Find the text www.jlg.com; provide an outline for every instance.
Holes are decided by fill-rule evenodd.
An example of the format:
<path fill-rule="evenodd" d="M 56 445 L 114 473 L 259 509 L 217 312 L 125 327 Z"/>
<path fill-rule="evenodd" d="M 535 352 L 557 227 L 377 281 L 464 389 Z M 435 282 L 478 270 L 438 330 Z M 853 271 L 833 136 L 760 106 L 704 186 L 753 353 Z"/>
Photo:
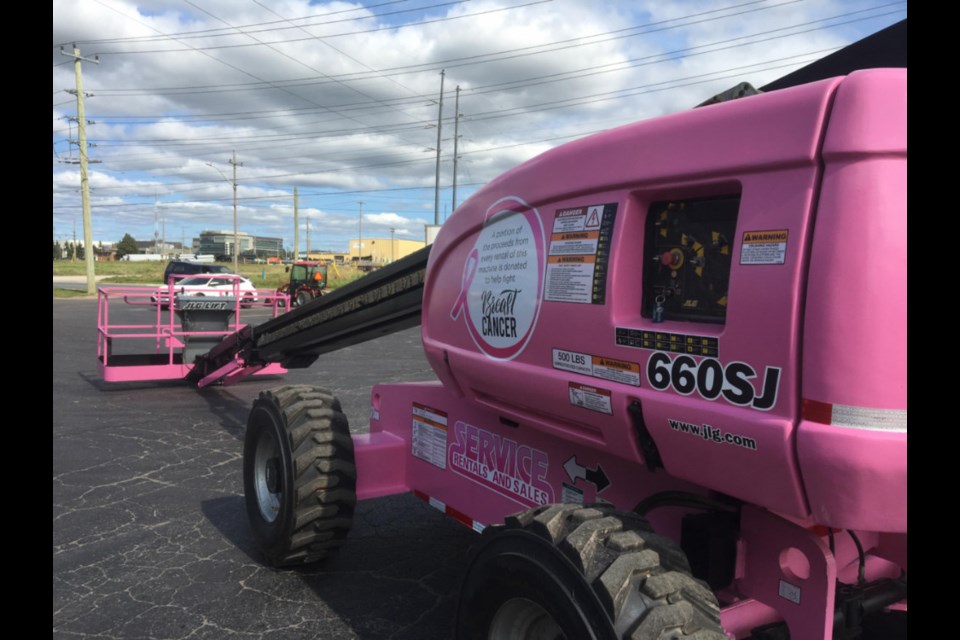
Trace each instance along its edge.
<path fill-rule="evenodd" d="M 673 430 L 699 437 L 706 440 L 721 444 L 730 444 L 752 450 L 757 450 L 756 440 L 740 435 L 729 433 L 725 433 L 720 429 L 705 424 L 701 425 L 695 424 L 669 419 L 669 424 Z"/>

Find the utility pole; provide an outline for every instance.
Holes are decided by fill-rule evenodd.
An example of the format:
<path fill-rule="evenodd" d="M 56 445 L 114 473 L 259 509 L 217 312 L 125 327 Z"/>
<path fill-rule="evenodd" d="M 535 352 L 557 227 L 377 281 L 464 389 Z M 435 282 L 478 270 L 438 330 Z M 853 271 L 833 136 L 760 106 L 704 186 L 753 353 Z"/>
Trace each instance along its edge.
<path fill-rule="evenodd" d="M 362 207 L 364 203 L 361 200 L 359 203 L 359 213 L 358 217 L 359 227 L 358 252 L 358 269 L 361 265 L 362 259 Z"/>
<path fill-rule="evenodd" d="M 456 210 L 457 202 L 457 182 L 458 140 L 458 126 L 461 115 L 459 111 L 459 100 L 460 88 L 458 84 L 456 87 L 455 112 L 455 124 L 454 141 L 453 164 L 453 169 L 452 202 L 451 213 Z"/>
<path fill-rule="evenodd" d="M 72 54 L 67 52 L 61 47 L 61 54 L 74 58 L 77 105 L 79 154 L 81 174 L 81 188 L 86 271 L 88 295 L 96 294 L 94 264 L 94 258 L 92 248 L 92 228 L 89 195 L 88 162 L 84 97 L 82 85 L 81 60 L 99 64 L 99 57 L 89 58 L 82 58 L 78 47 L 74 45 Z M 76 252 L 76 241 L 73 248 Z"/>
<path fill-rule="evenodd" d="M 238 257 L 239 253 L 238 230 L 237 203 L 237 168 L 238 164 L 242 166 L 242 163 L 237 163 L 236 156 L 236 151 L 234 150 L 230 163 L 233 168 L 233 218 L 234 230 L 233 265 L 233 272 L 238 274 Z"/>
<path fill-rule="evenodd" d="M 71 257 L 71 263 L 76 261 L 77 248 L 76 231 L 76 220 L 74 216 L 73 221 L 73 251 Z"/>
<path fill-rule="evenodd" d="M 293 258 L 295 261 L 299 259 L 299 237 L 298 214 L 298 190 L 296 185 L 294 188 L 294 254 Z"/>
<path fill-rule="evenodd" d="M 310 258 L 309 251 L 310 253 L 310 220 L 308 215 L 306 221 L 306 259 L 309 260 Z"/>
<path fill-rule="evenodd" d="M 439 186 L 440 168 L 441 146 L 441 132 L 442 120 L 443 98 L 443 90 L 445 70 L 441 70 L 441 82 L 437 126 L 436 170 L 435 183 L 435 214 L 434 225 L 439 225 Z"/>
<path fill-rule="evenodd" d="M 395 232 L 395 228 L 390 228 L 391 236 L 391 264 L 394 260 L 395 261 L 394 238 Z"/>
<path fill-rule="evenodd" d="M 238 235 L 237 212 L 237 176 L 236 172 L 237 166 L 242 166 L 244 163 L 237 163 L 236 158 L 236 152 L 234 149 L 232 159 L 227 161 L 233 166 L 233 177 L 232 181 L 213 163 L 206 163 L 206 165 L 211 167 L 218 171 L 223 179 L 232 185 L 233 193 L 233 224 L 234 228 L 233 247 L 233 269 L 235 274 L 238 270 L 238 262 L 239 246 Z"/>

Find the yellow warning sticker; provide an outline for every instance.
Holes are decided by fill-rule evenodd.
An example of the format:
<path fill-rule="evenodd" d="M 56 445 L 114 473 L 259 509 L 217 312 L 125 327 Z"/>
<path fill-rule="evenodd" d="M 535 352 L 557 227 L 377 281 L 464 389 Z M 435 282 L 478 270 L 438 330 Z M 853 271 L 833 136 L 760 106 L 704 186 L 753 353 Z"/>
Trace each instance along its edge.
<path fill-rule="evenodd" d="M 740 265 L 781 265 L 785 263 L 785 259 L 788 240 L 788 230 L 768 230 L 748 231 L 744 232 L 741 247 Z"/>

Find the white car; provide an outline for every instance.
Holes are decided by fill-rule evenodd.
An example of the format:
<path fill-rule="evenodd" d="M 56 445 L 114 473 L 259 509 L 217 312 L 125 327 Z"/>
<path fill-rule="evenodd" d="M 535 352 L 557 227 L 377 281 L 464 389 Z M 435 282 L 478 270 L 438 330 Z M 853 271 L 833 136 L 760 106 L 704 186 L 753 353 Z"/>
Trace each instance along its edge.
<path fill-rule="evenodd" d="M 256 288 L 250 280 L 242 276 L 223 274 L 205 274 L 177 280 L 174 284 L 174 296 L 179 295 L 193 297 L 218 297 L 239 295 L 244 306 L 258 302 Z M 168 299 L 169 291 L 168 287 L 160 287 L 151 298 L 153 302 L 159 302 L 164 306 L 168 305 Z"/>

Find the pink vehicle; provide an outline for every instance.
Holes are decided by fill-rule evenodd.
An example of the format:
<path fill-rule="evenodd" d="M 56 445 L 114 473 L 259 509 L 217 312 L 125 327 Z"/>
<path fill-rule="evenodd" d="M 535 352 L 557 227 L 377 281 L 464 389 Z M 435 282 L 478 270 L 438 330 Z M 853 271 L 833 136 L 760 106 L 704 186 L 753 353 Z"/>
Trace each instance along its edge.
<path fill-rule="evenodd" d="M 370 433 L 351 437 L 337 399 L 313 387 L 287 387 L 262 393 L 250 414 L 244 452 L 245 497 L 254 533 L 269 564 L 284 566 L 320 561 L 345 540 L 356 500 L 411 491 L 483 535 L 478 539 L 460 595 L 456 631 L 458 638 L 786 638 L 858 637 L 877 628 L 906 635 L 906 69 L 876 69 L 734 100 L 611 130 L 549 151 L 496 179 L 462 205 L 440 230 L 425 270 L 414 258 L 351 296 L 341 290 L 268 324 L 243 350 L 245 360 L 300 366 L 330 348 L 320 335 L 348 322 L 369 338 L 390 315 L 400 327 L 416 323 L 414 302 L 373 313 L 382 300 L 422 295 L 423 348 L 440 382 L 377 385 L 372 391 Z"/>
<path fill-rule="evenodd" d="M 357 500 L 411 492 L 480 534 L 460 591 L 455 634 L 459 639 L 744 639 L 905 638 L 907 617 L 906 172 L 906 69 L 887 68 L 825 74 L 814 82 L 781 84 L 763 93 L 724 101 L 612 130 L 553 149 L 491 181 L 448 218 L 432 246 L 294 310 L 250 328 L 194 299 L 177 303 L 184 327 L 204 320 L 186 313 L 220 313 L 234 326 L 193 332 L 194 351 L 171 316 L 154 338 L 163 352 L 153 360 L 110 355 L 119 330 L 109 330 L 106 302 L 102 303 L 100 357 L 105 379 L 182 376 L 198 386 L 235 382 L 252 374 L 308 366 L 326 352 L 421 323 L 424 351 L 439 381 L 374 386 L 369 433 L 352 436 L 338 399 L 316 386 L 288 386 L 261 393 L 249 414 L 243 457 L 245 503 L 255 538 L 269 565 L 294 566 L 321 561 L 346 541 Z"/>

